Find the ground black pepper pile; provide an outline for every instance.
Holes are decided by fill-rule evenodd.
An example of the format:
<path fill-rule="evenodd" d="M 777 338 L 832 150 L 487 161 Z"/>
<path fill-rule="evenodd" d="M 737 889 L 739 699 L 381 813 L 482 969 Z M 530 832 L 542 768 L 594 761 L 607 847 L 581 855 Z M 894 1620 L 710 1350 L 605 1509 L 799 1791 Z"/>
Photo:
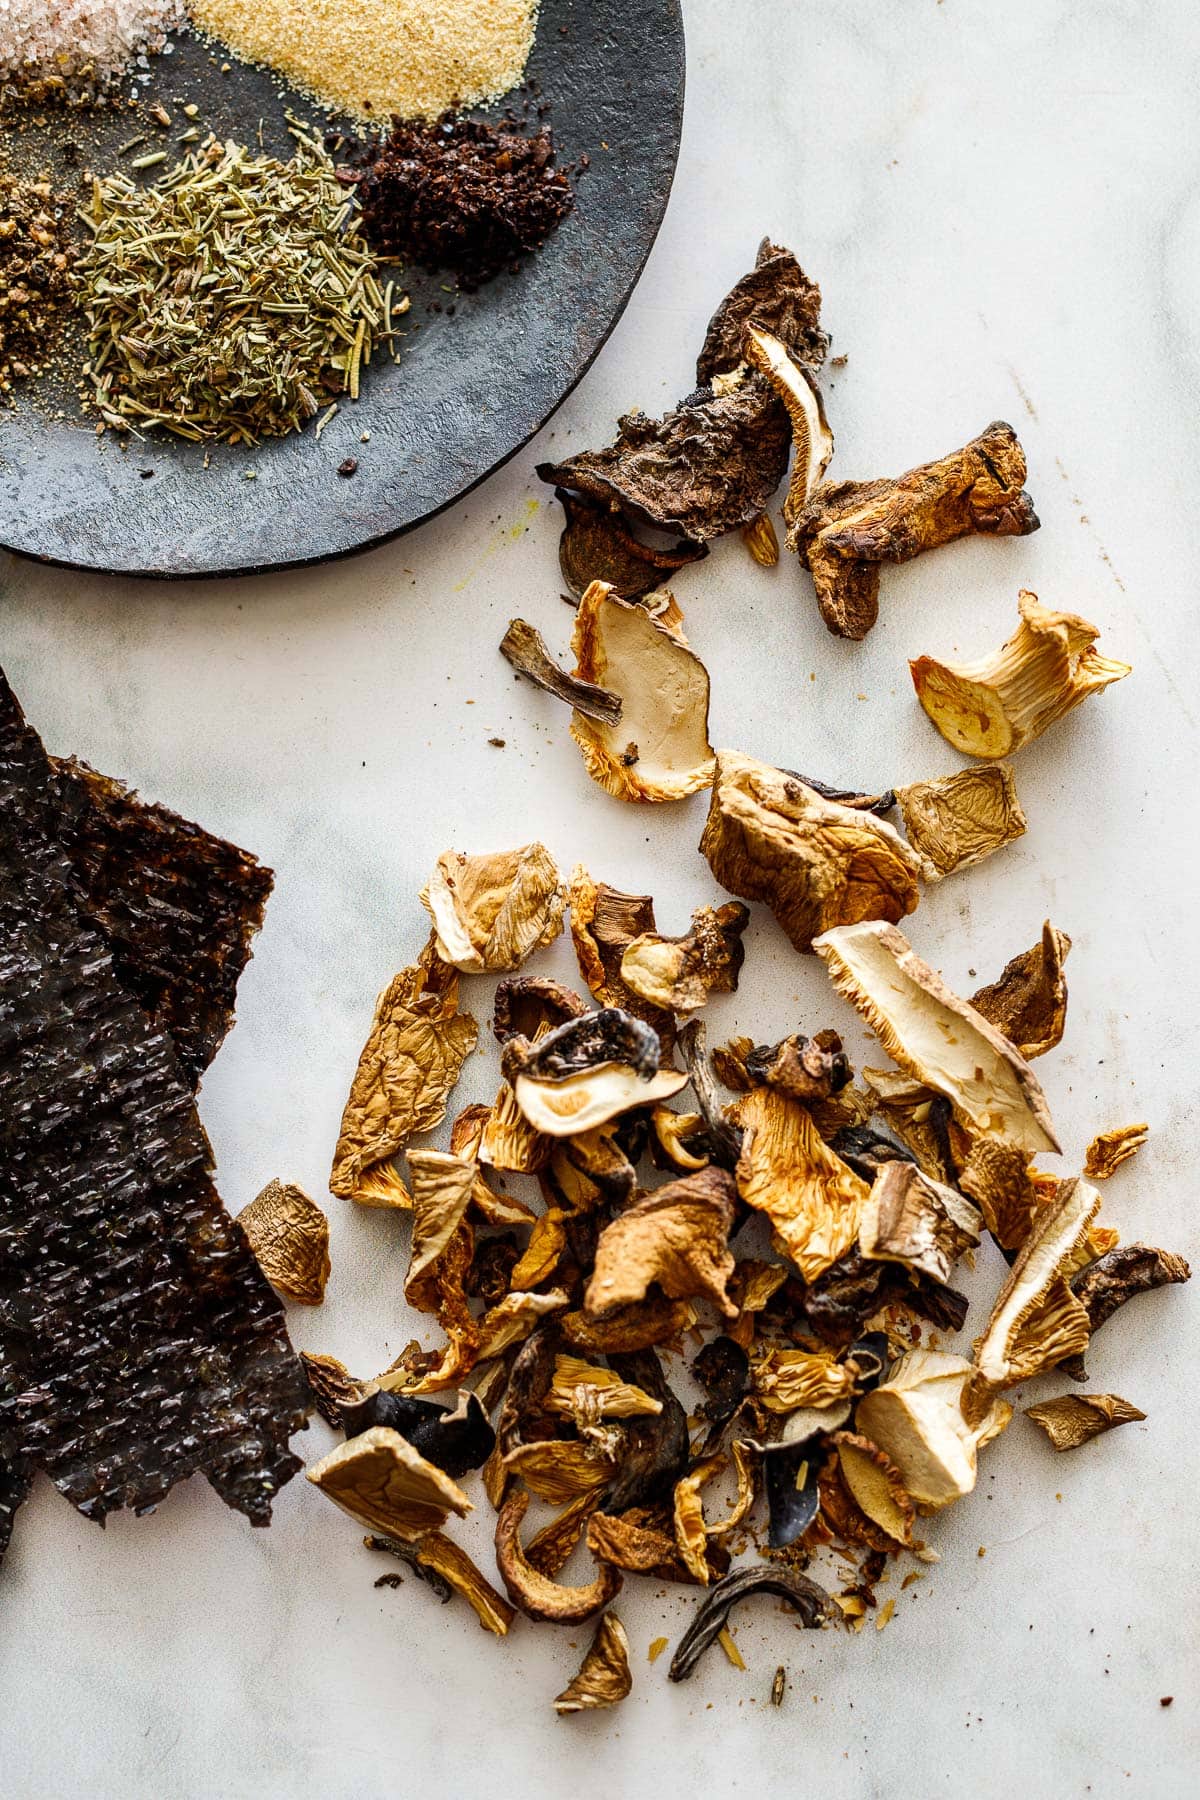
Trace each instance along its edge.
<path fill-rule="evenodd" d="M 472 291 L 544 243 L 575 205 L 567 175 L 555 167 L 553 137 L 547 125 L 527 136 L 510 124 L 497 126 L 448 114 L 434 124 L 395 121 L 391 135 L 370 147 L 360 169 L 344 171 L 343 179 L 356 181 L 366 235 L 379 254 L 414 259 L 428 268 L 453 270 L 463 291 Z"/>
<path fill-rule="evenodd" d="M 68 225 L 74 202 L 55 191 L 47 174 L 30 182 L 0 169 L 0 397 L 9 395 L 15 380 L 43 371 L 72 298 L 72 253 Z"/>

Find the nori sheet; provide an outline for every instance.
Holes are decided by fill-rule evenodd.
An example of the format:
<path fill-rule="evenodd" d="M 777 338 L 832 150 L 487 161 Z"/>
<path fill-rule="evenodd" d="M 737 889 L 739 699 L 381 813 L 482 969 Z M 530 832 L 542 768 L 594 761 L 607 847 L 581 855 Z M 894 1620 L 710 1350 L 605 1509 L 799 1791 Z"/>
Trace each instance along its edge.
<path fill-rule="evenodd" d="M 57 773 L 0 674 L 0 1551 L 35 1467 L 41 1467 L 84 1514 L 100 1521 L 119 1505 L 149 1511 L 177 1481 L 200 1470 L 228 1503 L 265 1525 L 274 1493 L 300 1467 L 286 1441 L 306 1420 L 306 1384 L 286 1335 L 282 1309 L 210 1181 L 211 1155 L 175 1045 L 116 974 L 119 954 L 135 987 L 140 954 L 146 957 L 143 994 L 157 978 L 161 1016 L 177 1018 L 191 1066 L 224 1034 L 231 1002 L 204 990 L 205 951 L 191 956 L 185 912 L 139 926 L 133 852 L 108 858 L 111 881 L 89 919 L 80 886 L 107 859 L 97 848 L 108 825 L 79 825 L 80 792 L 93 786 L 75 770 Z M 184 1031 L 184 996 L 204 992 L 204 1022 L 194 1034 Z M 252 926 L 234 926 L 232 909 L 217 930 L 245 951 Z M 119 952 L 94 928 L 106 905 L 118 926 Z M 198 835 L 195 882 L 206 852 Z M 119 812 L 136 804 L 119 790 Z"/>

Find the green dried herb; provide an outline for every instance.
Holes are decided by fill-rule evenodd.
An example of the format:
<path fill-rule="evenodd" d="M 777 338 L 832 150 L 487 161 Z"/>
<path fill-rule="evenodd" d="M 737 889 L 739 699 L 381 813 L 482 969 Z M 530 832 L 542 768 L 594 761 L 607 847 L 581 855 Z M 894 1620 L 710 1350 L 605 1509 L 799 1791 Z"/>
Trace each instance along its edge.
<path fill-rule="evenodd" d="M 152 186 L 139 187 L 121 172 L 94 183 L 90 203 L 79 212 L 92 237 L 79 267 L 89 331 L 91 406 L 103 422 L 123 431 L 162 426 L 190 440 L 221 438 L 244 445 L 299 429 L 342 392 L 357 398 L 361 371 L 377 342 L 391 337 L 385 297 L 333 166 L 318 143 L 296 128 L 297 150 L 289 163 L 250 154 L 243 145 L 213 142 L 181 161 Z"/>

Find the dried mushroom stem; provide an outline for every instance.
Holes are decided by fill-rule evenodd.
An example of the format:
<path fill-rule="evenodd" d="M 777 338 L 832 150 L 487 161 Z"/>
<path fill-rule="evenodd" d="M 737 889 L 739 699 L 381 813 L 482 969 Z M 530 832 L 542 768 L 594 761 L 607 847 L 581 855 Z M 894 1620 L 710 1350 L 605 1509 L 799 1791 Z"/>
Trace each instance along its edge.
<path fill-rule="evenodd" d="M 832 1604 L 828 1593 L 806 1577 L 792 1570 L 781 1567 L 749 1567 L 730 1574 L 712 1587 L 695 1613 L 673 1656 L 669 1671 L 670 1681 L 679 1682 L 690 1678 L 702 1656 L 726 1628 L 730 1612 L 741 1601 L 761 1592 L 777 1596 L 798 1615 L 802 1626 L 812 1629 L 821 1628 L 832 1616 Z"/>
<path fill-rule="evenodd" d="M 1132 672 L 1130 665 L 1100 655 L 1094 648 L 1099 629 L 1078 616 L 1043 608 L 1033 593 L 1023 589 L 1019 597 L 1020 625 L 998 652 L 969 664 L 953 665 L 925 655 L 910 663 L 914 686 L 921 706 L 944 738 L 963 753 L 989 759 L 1011 755 L 1089 697 Z"/>
<path fill-rule="evenodd" d="M 512 620 L 499 646 L 501 653 L 512 666 L 535 685 L 571 706 L 578 714 L 609 726 L 617 725 L 622 715 L 622 701 L 618 695 L 567 674 L 552 658 L 539 632 L 524 620 Z"/>
<path fill-rule="evenodd" d="M 834 439 L 826 420 L 821 396 L 811 376 L 790 354 L 786 346 L 774 335 L 751 323 L 745 332 L 744 351 L 747 362 L 769 381 L 786 408 L 792 428 L 794 459 L 783 515 L 789 527 L 795 522 L 808 498 L 823 477 L 834 452 Z"/>

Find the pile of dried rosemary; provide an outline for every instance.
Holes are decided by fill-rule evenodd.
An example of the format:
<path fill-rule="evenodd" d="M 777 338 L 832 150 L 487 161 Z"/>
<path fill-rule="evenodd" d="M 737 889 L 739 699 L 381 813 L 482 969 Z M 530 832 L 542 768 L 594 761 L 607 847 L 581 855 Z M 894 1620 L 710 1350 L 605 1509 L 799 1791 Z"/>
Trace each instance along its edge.
<path fill-rule="evenodd" d="M 358 396 L 360 373 L 377 339 L 390 337 L 393 287 L 376 280 L 375 263 L 351 221 L 352 207 L 320 145 L 296 129 L 297 151 L 288 163 L 215 141 L 177 165 L 155 185 L 141 189 L 120 173 L 94 183 L 91 204 L 80 212 L 92 240 L 80 263 L 83 302 L 89 320 L 91 405 L 103 424 L 124 430 L 161 425 L 187 438 L 249 443 L 298 430 L 338 393 Z"/>

